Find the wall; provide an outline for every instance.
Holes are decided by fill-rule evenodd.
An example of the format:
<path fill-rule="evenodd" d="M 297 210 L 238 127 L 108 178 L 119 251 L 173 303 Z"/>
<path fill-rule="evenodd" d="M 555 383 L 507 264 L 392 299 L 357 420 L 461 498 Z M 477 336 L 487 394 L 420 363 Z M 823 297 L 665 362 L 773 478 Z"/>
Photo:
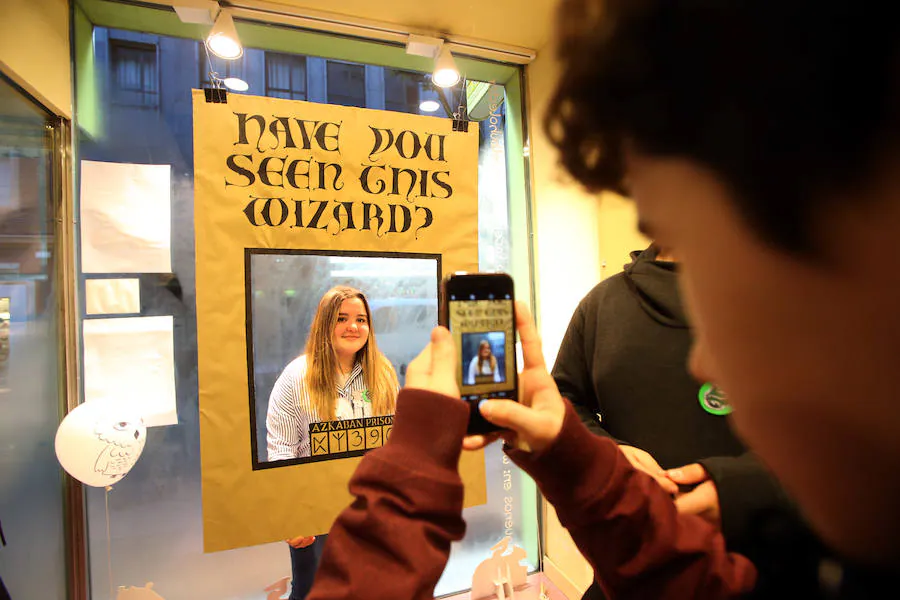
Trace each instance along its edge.
<path fill-rule="evenodd" d="M 69 5 L 67 0 L 3 0 L 0 15 L 0 70 L 54 112 L 69 119 L 72 115 L 72 81 L 69 38 Z"/>
<path fill-rule="evenodd" d="M 571 316 L 581 298 L 602 279 L 621 271 L 631 250 L 647 247 L 648 241 L 637 232 L 635 207 L 632 202 L 612 194 L 590 195 L 563 174 L 556 152 L 543 132 L 542 120 L 558 75 L 558 67 L 552 55 L 552 48 L 548 45 L 527 68 L 526 73 L 532 165 L 538 316 L 546 361 L 552 365 Z M 567 532 L 560 524 L 552 507 L 544 505 L 544 571 L 569 598 L 579 598 L 592 580 L 592 570 L 576 548 Z"/>
<path fill-rule="evenodd" d="M 554 86 L 558 69 L 549 50 L 538 52 L 537 58 L 526 68 L 530 145 L 533 180 L 532 194 L 535 228 L 535 251 L 537 295 L 540 329 L 547 361 L 552 364 L 570 318 L 578 302 L 601 279 L 601 263 L 599 230 L 600 206 L 596 198 L 583 191 L 577 184 L 566 178 L 557 163 L 557 153 L 544 134 L 542 120 Z"/>

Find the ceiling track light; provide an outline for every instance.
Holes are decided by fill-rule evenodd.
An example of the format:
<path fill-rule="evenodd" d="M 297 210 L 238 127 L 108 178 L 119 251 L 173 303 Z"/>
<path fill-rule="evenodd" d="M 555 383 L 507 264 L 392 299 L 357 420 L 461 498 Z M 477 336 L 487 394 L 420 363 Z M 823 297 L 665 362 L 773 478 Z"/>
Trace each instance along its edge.
<path fill-rule="evenodd" d="M 243 47 L 239 39 L 233 19 L 229 10 L 225 8 L 221 8 L 212 29 L 206 39 L 206 45 L 210 52 L 221 58 L 229 60 L 235 60 L 239 58 L 243 55 Z"/>
<path fill-rule="evenodd" d="M 408 54 L 434 59 L 434 65 L 432 79 L 435 85 L 444 88 L 452 87 L 459 83 L 461 77 L 448 44 L 443 39 L 417 35 L 408 35 L 406 50 Z"/>
<path fill-rule="evenodd" d="M 444 88 L 453 87 L 460 81 L 461 77 L 450 50 L 448 46 L 443 45 L 435 60 L 433 76 L 432 78 L 436 86 Z"/>

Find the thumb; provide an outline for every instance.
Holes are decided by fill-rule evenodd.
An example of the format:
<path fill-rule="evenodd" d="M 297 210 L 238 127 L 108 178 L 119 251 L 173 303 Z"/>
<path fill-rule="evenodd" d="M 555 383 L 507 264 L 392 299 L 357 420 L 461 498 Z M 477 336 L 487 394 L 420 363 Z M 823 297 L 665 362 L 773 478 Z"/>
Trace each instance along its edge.
<path fill-rule="evenodd" d="M 507 400 L 482 400 L 478 405 L 478 409 L 487 420 L 494 424 L 504 428 L 527 434 L 540 423 L 540 419 L 536 417 L 534 410 L 519 403 Z"/>
<path fill-rule="evenodd" d="M 439 326 L 433 329 L 431 335 L 431 372 L 434 374 L 440 374 L 449 373 L 452 378 L 455 374 L 457 362 L 457 355 L 453 337 L 445 327 Z"/>
<path fill-rule="evenodd" d="M 683 467 L 669 470 L 667 474 L 671 480 L 679 484 L 686 485 L 697 484 L 709 479 L 709 473 L 698 463 L 693 463 Z"/>
<path fill-rule="evenodd" d="M 433 344 L 429 343 L 409 364 L 407 368 L 405 388 L 427 388 L 430 378 L 432 367 L 432 361 Z"/>

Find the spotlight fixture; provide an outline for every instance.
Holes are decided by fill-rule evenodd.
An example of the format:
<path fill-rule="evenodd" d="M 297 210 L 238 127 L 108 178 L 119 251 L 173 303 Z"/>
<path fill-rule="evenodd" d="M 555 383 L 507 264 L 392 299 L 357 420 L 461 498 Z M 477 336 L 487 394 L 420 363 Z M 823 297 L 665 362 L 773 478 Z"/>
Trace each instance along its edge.
<path fill-rule="evenodd" d="M 410 35 L 407 41 L 406 50 L 407 54 L 426 57 L 434 60 L 434 67 L 432 79 L 435 85 L 443 88 L 452 87 L 460 81 L 461 77 L 451 53 L 450 48 L 444 40 L 439 38 L 414 35 Z"/>
<path fill-rule="evenodd" d="M 419 104 L 419 109 L 424 112 L 436 112 L 440 108 L 440 104 L 435 100 L 424 100 Z"/>
<path fill-rule="evenodd" d="M 249 90 L 249 84 L 245 81 L 239 78 L 233 77 L 228 77 L 223 80 L 223 84 L 229 89 L 233 91 L 242 92 Z"/>
<path fill-rule="evenodd" d="M 232 16 L 228 10 L 224 8 L 220 10 L 213 27 L 206 40 L 206 45 L 210 52 L 223 59 L 234 60 L 240 58 L 243 53 L 243 48 L 238 37 Z"/>
<path fill-rule="evenodd" d="M 460 81 L 460 74 L 457 68 L 449 47 L 443 45 L 440 50 L 435 61 L 433 76 L 433 81 L 435 85 L 444 88 L 452 87 Z"/>

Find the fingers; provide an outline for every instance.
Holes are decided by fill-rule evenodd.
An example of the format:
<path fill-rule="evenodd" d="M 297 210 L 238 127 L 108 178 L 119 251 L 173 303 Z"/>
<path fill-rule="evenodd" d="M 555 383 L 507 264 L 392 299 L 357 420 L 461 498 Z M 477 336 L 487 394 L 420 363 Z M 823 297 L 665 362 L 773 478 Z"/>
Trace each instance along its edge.
<path fill-rule="evenodd" d="M 523 360 L 525 369 L 545 367 L 545 363 L 542 351 L 541 344 L 531 313 L 526 304 L 517 300 L 515 307 L 516 315 L 516 324 L 522 347 Z"/>
<path fill-rule="evenodd" d="M 540 452 L 547 448 L 558 437 L 562 427 L 565 414 L 565 410 L 556 410 L 552 400 L 547 400 L 547 410 L 536 410 L 510 400 L 487 400 L 479 403 L 479 409 L 481 413 L 487 420 L 504 429 L 512 430 L 515 434 L 512 438 L 512 445 L 516 448 L 533 452 Z M 558 404 L 562 407 L 562 400 L 557 395 Z"/>
<path fill-rule="evenodd" d="M 700 485 L 695 489 L 680 496 L 675 499 L 675 504 L 678 511 L 683 514 L 692 514 L 700 516 L 714 523 L 719 523 L 719 518 L 718 497 L 716 488 L 711 480 Z"/>
<path fill-rule="evenodd" d="M 709 479 L 709 474 L 699 463 L 693 463 L 677 469 L 672 469 L 667 472 L 668 477 L 677 484 L 688 485 L 697 484 Z"/>
<path fill-rule="evenodd" d="M 639 459 L 635 467 L 644 472 L 655 480 L 663 490 L 670 494 L 676 494 L 678 491 L 678 485 L 668 477 L 663 469 L 651 459 L 650 461 L 643 461 Z"/>
<path fill-rule="evenodd" d="M 490 422 L 500 427 L 513 430 L 528 435 L 541 429 L 542 419 L 535 411 L 518 403 L 507 400 L 484 400 L 479 403 L 478 408 L 482 415 Z"/>
<path fill-rule="evenodd" d="M 668 477 L 666 471 L 662 469 L 656 461 L 648 452 L 644 455 L 640 455 L 636 458 L 638 463 L 637 467 L 652 477 L 660 486 L 665 492 L 675 495 L 678 491 L 678 485 Z"/>
<path fill-rule="evenodd" d="M 664 491 L 671 495 L 677 494 L 678 490 L 677 484 L 670 479 L 664 475 L 656 475 L 650 474 L 653 478 L 660 486 Z"/>
<path fill-rule="evenodd" d="M 496 433 L 485 434 L 487 435 L 478 434 L 465 437 L 463 441 L 463 449 L 471 451 L 481 449 L 489 445 L 498 439 L 499 439 L 500 435 Z"/>
<path fill-rule="evenodd" d="M 295 548 L 302 548 L 307 547 L 315 541 L 316 537 L 314 536 L 300 536 L 284 540 L 291 546 Z"/>
<path fill-rule="evenodd" d="M 623 444 L 619 444 L 619 448 L 635 469 L 642 471 L 654 479 L 665 492 L 675 495 L 678 491 L 678 485 L 667 477 L 666 470 L 663 470 L 652 456 L 644 450 Z"/>

